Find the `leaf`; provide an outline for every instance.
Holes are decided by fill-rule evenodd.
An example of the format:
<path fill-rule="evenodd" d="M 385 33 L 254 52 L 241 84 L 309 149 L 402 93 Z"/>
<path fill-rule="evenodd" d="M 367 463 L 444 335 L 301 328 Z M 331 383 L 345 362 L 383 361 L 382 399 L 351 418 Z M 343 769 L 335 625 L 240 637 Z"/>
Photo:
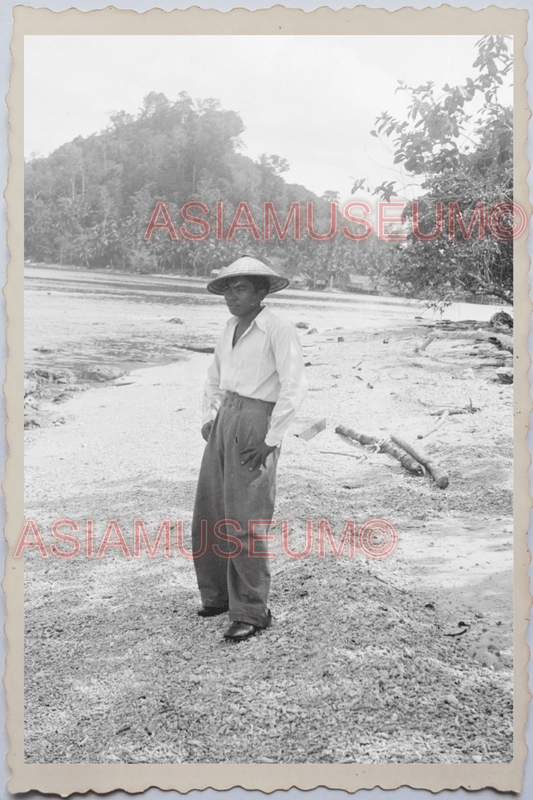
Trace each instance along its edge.
<path fill-rule="evenodd" d="M 378 133 L 374 130 L 373 130 L 369 133 L 373 136 L 377 138 L 378 137 Z"/>

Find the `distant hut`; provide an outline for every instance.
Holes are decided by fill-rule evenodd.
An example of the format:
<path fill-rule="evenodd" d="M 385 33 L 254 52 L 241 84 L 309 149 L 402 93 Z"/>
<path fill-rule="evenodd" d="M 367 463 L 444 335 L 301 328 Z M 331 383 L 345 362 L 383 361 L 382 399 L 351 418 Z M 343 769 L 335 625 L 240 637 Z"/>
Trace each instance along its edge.
<path fill-rule="evenodd" d="M 291 278 L 291 282 L 290 284 L 291 288 L 298 289 L 306 289 L 309 284 L 309 277 L 304 273 L 299 273 Z"/>
<path fill-rule="evenodd" d="M 349 280 L 346 289 L 351 292 L 358 293 L 373 293 L 376 289 L 375 283 L 372 277 L 363 275 L 357 275 L 349 274 L 348 276 Z"/>

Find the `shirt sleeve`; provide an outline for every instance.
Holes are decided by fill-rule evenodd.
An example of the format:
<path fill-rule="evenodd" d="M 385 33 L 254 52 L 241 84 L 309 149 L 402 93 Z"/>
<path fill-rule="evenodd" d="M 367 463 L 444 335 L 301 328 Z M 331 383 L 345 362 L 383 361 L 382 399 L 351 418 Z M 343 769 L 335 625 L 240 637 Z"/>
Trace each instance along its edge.
<path fill-rule="evenodd" d="M 225 393 L 220 387 L 220 354 L 222 343 L 222 336 L 217 343 L 214 354 L 214 358 L 208 369 L 206 382 L 204 385 L 204 390 L 202 408 L 202 427 L 209 421 L 214 419 L 222 403 L 222 399 Z"/>
<path fill-rule="evenodd" d="M 265 438 L 265 443 L 269 446 L 276 446 L 280 444 L 298 410 L 307 394 L 307 383 L 302 350 L 297 332 L 292 325 L 288 324 L 273 330 L 271 336 L 271 341 L 281 388 L 279 397 L 274 407 L 268 432 Z"/>

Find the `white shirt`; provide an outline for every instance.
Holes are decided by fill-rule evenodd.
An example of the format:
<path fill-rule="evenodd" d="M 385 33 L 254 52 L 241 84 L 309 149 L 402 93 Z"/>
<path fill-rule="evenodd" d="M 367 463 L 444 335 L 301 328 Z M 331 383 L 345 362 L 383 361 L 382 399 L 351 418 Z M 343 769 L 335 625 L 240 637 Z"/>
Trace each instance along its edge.
<path fill-rule="evenodd" d="M 226 391 L 233 391 L 242 396 L 275 403 L 265 443 L 270 446 L 278 446 L 307 393 L 307 384 L 302 350 L 296 330 L 291 323 L 276 316 L 265 306 L 239 339 L 232 348 L 235 329 L 240 319 L 231 317 L 217 343 L 213 361 L 208 370 L 207 381 L 204 388 L 203 409 L 203 425 L 215 417 Z"/>

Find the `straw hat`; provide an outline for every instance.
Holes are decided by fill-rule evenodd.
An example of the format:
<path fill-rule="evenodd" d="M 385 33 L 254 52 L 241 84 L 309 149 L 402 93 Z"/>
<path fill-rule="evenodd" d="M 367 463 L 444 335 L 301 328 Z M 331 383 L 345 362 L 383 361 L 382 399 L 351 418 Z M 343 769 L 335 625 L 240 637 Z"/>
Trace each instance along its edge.
<path fill-rule="evenodd" d="M 277 292 L 287 287 L 290 282 L 287 278 L 280 276 L 269 267 L 260 261 L 250 256 L 244 255 L 228 266 L 223 268 L 215 279 L 211 280 L 207 285 L 207 289 L 214 294 L 222 295 L 224 292 L 224 286 L 226 279 L 239 276 L 254 277 L 264 277 L 269 279 L 270 284 L 269 293 Z"/>

